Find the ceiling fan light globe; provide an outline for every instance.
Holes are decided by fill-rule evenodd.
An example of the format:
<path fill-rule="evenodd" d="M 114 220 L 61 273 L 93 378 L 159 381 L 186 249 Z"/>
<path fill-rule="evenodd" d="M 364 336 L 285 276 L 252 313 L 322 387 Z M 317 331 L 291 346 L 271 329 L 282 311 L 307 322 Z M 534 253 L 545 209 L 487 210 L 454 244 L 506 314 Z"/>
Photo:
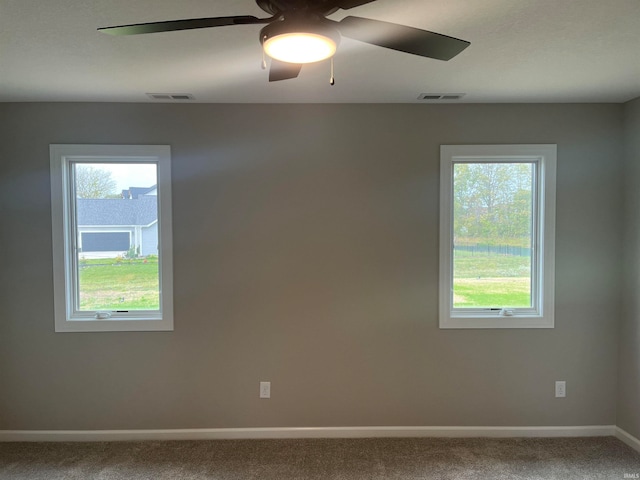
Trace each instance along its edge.
<path fill-rule="evenodd" d="M 285 62 L 300 64 L 312 63 L 324 60 L 333 56 L 337 49 L 337 41 L 332 38 L 318 33 L 302 32 L 287 32 L 266 39 L 263 44 L 265 53 L 272 58 Z"/>

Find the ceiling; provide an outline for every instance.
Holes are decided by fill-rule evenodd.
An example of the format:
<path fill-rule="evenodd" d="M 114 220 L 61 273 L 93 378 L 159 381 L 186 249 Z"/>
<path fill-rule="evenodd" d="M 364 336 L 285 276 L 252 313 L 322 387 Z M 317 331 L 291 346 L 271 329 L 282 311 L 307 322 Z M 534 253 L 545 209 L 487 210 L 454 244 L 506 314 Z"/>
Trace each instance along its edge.
<path fill-rule="evenodd" d="M 116 37 L 96 32 L 97 27 L 188 18 L 241 15 L 268 16 L 251 0 L 0 0 L 0 102 L 47 101 L 153 102 L 146 93 L 193 93 L 194 103 L 425 103 L 417 98 L 422 93 L 465 93 L 460 102 L 624 102 L 640 96 L 640 0 L 381 0 L 330 16 L 334 21 L 352 15 L 403 24 L 471 41 L 471 46 L 449 62 L 431 60 L 343 38 L 335 58 L 335 87 L 329 84 L 330 70 L 329 61 L 305 66 L 297 79 L 268 83 L 268 73 L 260 68 L 262 58 L 258 35 L 261 25 L 243 25 L 197 30 Z"/>

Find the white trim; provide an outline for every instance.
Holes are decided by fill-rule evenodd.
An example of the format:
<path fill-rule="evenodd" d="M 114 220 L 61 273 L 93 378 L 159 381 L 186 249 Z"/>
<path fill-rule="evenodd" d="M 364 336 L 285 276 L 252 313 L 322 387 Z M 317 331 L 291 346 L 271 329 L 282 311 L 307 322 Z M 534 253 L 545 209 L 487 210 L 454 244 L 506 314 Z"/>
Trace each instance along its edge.
<path fill-rule="evenodd" d="M 441 145 L 440 180 L 439 315 L 439 328 L 554 328 L 555 232 L 556 171 L 557 155 L 557 146 L 552 144 L 538 145 Z M 453 253 L 451 248 L 453 241 L 453 164 L 468 163 L 496 162 L 523 162 L 535 164 L 534 213 L 534 228 L 532 242 L 534 253 L 532 260 L 532 285 L 536 286 L 532 300 L 532 308 L 514 308 L 509 316 L 500 315 L 500 309 L 477 308 L 473 309 L 453 309 Z"/>
<path fill-rule="evenodd" d="M 55 332 L 152 331 L 173 331 L 173 282 L 171 188 L 171 154 L 169 145 L 52 145 L 50 151 L 52 214 L 52 235 L 53 255 Z M 146 310 L 125 312 L 113 311 L 109 320 L 96 319 L 95 312 L 75 311 L 76 279 L 74 274 L 76 258 L 74 251 L 79 240 L 76 236 L 75 216 L 72 211 L 75 202 L 71 177 L 71 166 L 74 162 L 91 163 L 115 162 L 120 163 L 152 163 L 157 165 L 157 183 L 154 187 L 160 194 L 157 198 L 158 217 L 160 228 L 158 233 L 159 273 L 160 298 L 161 304 L 158 311 Z M 132 234 L 135 239 L 135 247 L 140 243 L 134 232 L 130 232 L 130 246 Z M 87 226 L 83 234 L 98 226 Z M 117 226 L 115 232 L 123 227 Z"/>
<path fill-rule="evenodd" d="M 529 426 L 515 427 L 493 426 L 467 427 L 445 426 L 410 426 L 344 427 L 321 427 L 231 428 L 141 430 L 0 430 L 0 442 L 18 442 L 95 441 L 183 440 L 245 439 L 314 438 L 360 438 L 423 437 L 427 438 L 502 437 L 567 437 L 612 436 L 617 433 L 614 425 L 591 425 L 589 426 Z"/>
<path fill-rule="evenodd" d="M 615 437 L 617 438 L 632 448 L 639 452 L 640 452 L 640 440 L 619 427 L 615 426 Z M 0 437 L 1 439 L 1 434 Z"/>

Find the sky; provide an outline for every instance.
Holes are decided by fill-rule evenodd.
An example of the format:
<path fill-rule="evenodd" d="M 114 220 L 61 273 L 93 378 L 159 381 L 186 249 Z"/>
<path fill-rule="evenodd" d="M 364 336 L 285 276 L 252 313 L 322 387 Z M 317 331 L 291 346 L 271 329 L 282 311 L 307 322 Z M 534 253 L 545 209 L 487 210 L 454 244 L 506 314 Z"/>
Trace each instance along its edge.
<path fill-rule="evenodd" d="M 112 164 L 90 163 L 93 167 L 111 172 L 113 180 L 115 180 L 117 185 L 115 193 L 119 193 L 123 190 L 132 187 L 150 187 L 157 183 L 156 164 L 135 163 L 119 164 Z"/>

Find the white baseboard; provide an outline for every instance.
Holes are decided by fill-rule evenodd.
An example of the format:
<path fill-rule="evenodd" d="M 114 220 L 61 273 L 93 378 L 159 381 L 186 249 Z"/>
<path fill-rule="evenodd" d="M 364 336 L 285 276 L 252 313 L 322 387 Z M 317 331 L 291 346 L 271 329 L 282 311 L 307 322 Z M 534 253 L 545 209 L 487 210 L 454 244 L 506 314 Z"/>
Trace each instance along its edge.
<path fill-rule="evenodd" d="M 639 452 L 640 452 L 640 440 L 619 427 L 615 427 L 615 436 L 620 440 L 628 445 L 632 448 Z"/>
<path fill-rule="evenodd" d="M 272 428 L 231 428 L 140 430 L 0 430 L 0 442 L 50 442 L 69 441 L 80 442 L 103 441 L 179 440 L 261 439 L 306 438 L 362 438 L 385 437 L 565 437 L 616 436 L 623 431 L 612 425 L 596 425 L 590 426 L 503 427 L 499 426 L 471 427 L 430 427 L 426 426 L 408 427 L 348 427 Z M 638 442 L 635 438 L 623 432 L 630 438 Z"/>

